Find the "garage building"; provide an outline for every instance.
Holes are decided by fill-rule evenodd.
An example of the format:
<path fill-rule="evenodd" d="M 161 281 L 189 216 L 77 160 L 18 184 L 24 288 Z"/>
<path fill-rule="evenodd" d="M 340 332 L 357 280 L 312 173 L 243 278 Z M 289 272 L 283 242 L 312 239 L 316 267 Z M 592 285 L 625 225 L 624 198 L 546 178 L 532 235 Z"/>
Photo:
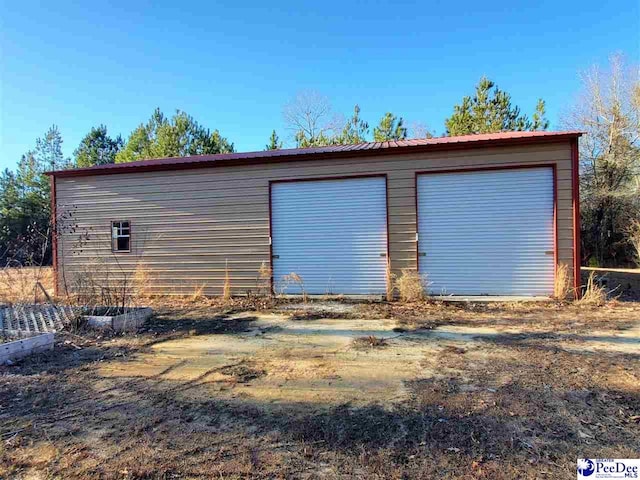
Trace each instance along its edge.
<path fill-rule="evenodd" d="M 161 294 L 188 294 L 201 289 L 205 295 L 220 295 L 227 276 L 235 295 L 259 290 L 266 270 L 271 272 L 270 286 L 279 293 L 299 293 L 301 283 L 308 294 L 384 295 L 387 264 L 396 275 L 404 268 L 419 269 L 431 295 L 480 295 L 551 296 L 557 265 L 566 264 L 573 283 L 578 287 L 579 255 L 578 132 L 508 132 L 502 133 L 257 152 L 169 158 L 54 172 L 51 176 L 56 231 L 54 260 L 58 287 L 73 287 L 75 279 L 89 270 L 111 282 L 131 278 L 144 269 L 150 292 Z"/>

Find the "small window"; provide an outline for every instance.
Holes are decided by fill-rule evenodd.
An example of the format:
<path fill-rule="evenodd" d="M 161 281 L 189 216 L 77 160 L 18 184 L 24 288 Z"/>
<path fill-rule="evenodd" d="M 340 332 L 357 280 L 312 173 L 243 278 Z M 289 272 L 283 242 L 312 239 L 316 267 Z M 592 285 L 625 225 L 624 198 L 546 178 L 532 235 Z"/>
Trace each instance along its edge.
<path fill-rule="evenodd" d="M 130 239 L 131 235 L 130 228 L 130 221 L 112 221 L 112 252 L 130 252 Z"/>

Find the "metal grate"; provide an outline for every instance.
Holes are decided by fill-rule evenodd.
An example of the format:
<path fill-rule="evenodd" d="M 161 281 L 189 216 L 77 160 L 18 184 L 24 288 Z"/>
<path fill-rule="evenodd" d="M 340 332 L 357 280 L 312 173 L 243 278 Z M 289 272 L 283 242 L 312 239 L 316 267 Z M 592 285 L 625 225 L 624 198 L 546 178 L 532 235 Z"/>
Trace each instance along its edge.
<path fill-rule="evenodd" d="M 3 333 L 21 336 L 29 336 L 34 334 L 59 331 L 71 323 L 72 319 L 80 313 L 80 309 L 75 307 L 44 304 L 18 304 L 16 305 L 0 307 L 0 329 Z"/>

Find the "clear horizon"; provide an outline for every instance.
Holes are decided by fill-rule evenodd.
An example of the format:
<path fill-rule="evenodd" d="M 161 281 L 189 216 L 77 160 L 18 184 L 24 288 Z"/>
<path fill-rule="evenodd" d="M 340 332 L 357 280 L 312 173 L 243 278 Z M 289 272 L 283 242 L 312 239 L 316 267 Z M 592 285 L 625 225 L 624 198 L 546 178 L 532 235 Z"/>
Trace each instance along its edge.
<path fill-rule="evenodd" d="M 124 139 L 158 107 L 170 116 L 177 108 L 186 112 L 207 128 L 219 130 L 240 152 L 262 150 L 274 128 L 289 147 L 293 146 L 282 120 L 282 107 L 300 90 L 316 90 L 329 98 L 336 113 L 349 117 L 356 102 L 372 128 L 387 110 L 405 119 L 406 126 L 418 122 L 442 135 L 445 119 L 464 95 L 470 95 L 480 77 L 486 75 L 512 95 L 512 101 L 530 116 L 539 97 L 545 99 L 551 131 L 560 129 L 560 116 L 573 102 L 580 89 L 579 73 L 596 64 L 606 67 L 610 55 L 621 51 L 632 65 L 640 63 L 640 7 L 619 1 L 613 4 L 564 2 L 513 5 L 506 11 L 501 5 L 397 3 L 309 4 L 282 2 L 276 5 L 231 3 L 212 5 L 204 2 L 181 5 L 170 2 L 79 6 L 65 0 L 51 10 L 42 4 L 27 1 L 1 7 L 2 65 L 0 75 L 0 168 L 14 168 L 19 158 L 55 123 L 63 135 L 65 156 L 70 156 L 90 128 L 105 123 L 111 136 L 121 134 Z"/>

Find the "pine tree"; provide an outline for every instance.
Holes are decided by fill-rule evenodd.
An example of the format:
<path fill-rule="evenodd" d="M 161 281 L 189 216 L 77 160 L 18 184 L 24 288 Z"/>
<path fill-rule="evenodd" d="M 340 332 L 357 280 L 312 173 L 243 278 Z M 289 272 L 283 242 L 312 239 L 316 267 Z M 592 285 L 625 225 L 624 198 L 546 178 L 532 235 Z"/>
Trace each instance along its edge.
<path fill-rule="evenodd" d="M 62 148 L 63 140 L 58 129 L 54 124 L 43 137 L 36 140 L 36 148 L 22 155 L 15 173 L 6 170 L 0 178 L 0 260 L 4 267 L 8 262 L 17 265 L 36 265 L 49 262 L 51 257 L 50 224 L 50 183 L 45 171 L 65 169 L 70 165 L 69 159 L 63 156 Z"/>
<path fill-rule="evenodd" d="M 75 163 L 76 167 L 89 167 L 97 165 L 114 164 L 117 153 L 122 149 L 124 143 L 120 135 L 112 139 L 108 134 L 106 126 L 101 125 L 98 127 L 93 127 L 87 135 L 82 140 L 78 148 L 74 151 Z"/>
<path fill-rule="evenodd" d="M 389 112 L 387 112 L 380 121 L 379 125 L 373 130 L 374 141 L 379 142 L 398 140 L 402 140 L 407 138 L 407 128 L 404 126 L 402 117 L 399 118 Z"/>
<path fill-rule="evenodd" d="M 234 146 L 216 130 L 212 132 L 199 124 L 194 118 L 184 112 L 178 110 L 170 120 L 160 110 L 156 109 L 147 123 L 139 125 L 131 134 L 123 149 L 116 154 L 116 163 L 121 163 L 151 158 L 181 157 L 185 156 L 234 152 Z"/>
<path fill-rule="evenodd" d="M 473 97 L 465 96 L 460 105 L 455 105 L 453 115 L 445 120 L 446 134 L 452 136 L 469 134 L 492 133 L 506 131 L 545 130 L 549 127 L 549 123 L 545 116 L 545 104 L 542 99 L 538 100 L 532 121 L 522 112 L 519 107 L 512 105 L 510 94 L 499 89 L 494 82 L 483 76 L 476 87 L 476 91 Z"/>
<path fill-rule="evenodd" d="M 265 150 L 277 150 L 282 148 L 282 143 L 279 138 L 275 130 L 273 130 L 270 137 L 269 142 L 266 146 L 265 144 Z"/>
<path fill-rule="evenodd" d="M 356 144 L 366 142 L 369 129 L 368 123 L 360 118 L 360 107 L 356 104 L 354 107 L 354 114 L 347 122 L 340 135 L 336 137 L 333 143 L 338 144 Z"/>

